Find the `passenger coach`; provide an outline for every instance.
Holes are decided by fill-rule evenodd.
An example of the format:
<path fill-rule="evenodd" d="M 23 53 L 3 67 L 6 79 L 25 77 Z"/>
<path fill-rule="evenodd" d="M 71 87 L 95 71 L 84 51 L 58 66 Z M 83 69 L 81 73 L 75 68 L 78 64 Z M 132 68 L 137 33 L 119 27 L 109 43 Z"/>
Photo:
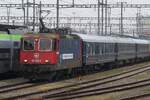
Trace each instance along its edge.
<path fill-rule="evenodd" d="M 122 61 L 133 60 L 146 58 L 150 56 L 150 41 L 146 40 L 130 38 L 126 38 L 109 36 L 94 36 L 82 34 L 76 34 L 82 39 L 83 43 L 83 64 L 87 65 L 96 64 L 106 63 L 118 61 Z"/>

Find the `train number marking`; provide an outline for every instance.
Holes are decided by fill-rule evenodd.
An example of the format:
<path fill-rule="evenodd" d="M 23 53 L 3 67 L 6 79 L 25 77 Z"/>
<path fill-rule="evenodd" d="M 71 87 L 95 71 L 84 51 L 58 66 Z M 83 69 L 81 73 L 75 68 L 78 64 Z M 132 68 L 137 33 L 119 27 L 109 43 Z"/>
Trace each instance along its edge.
<path fill-rule="evenodd" d="M 39 53 L 34 53 L 34 58 L 37 59 L 39 58 Z"/>

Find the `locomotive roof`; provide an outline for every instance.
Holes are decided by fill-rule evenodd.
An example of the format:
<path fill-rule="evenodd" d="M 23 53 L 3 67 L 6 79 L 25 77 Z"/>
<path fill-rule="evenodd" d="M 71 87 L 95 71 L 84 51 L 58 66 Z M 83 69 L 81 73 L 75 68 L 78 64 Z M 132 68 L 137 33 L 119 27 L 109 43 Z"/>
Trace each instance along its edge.
<path fill-rule="evenodd" d="M 78 33 L 73 33 L 71 34 L 75 34 L 79 36 L 83 41 L 88 42 L 97 42 L 112 43 L 125 43 L 136 44 L 134 43 L 141 44 L 150 44 L 150 41 L 141 39 L 127 38 L 120 37 L 108 36 L 102 36 L 90 35 Z"/>
<path fill-rule="evenodd" d="M 56 34 L 52 33 L 54 34 L 50 33 L 49 34 L 45 33 L 39 33 L 41 34 L 36 33 L 32 34 L 34 33 L 27 33 L 23 35 L 23 38 L 29 37 L 38 38 L 59 38 L 57 37 L 64 38 L 73 39 L 80 38 L 76 35 L 72 34 Z"/>

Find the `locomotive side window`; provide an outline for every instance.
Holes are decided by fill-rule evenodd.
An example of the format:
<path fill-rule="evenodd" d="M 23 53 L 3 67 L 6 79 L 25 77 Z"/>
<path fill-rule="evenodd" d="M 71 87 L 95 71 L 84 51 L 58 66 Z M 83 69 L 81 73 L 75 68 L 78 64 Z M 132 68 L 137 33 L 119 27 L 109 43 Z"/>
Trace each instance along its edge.
<path fill-rule="evenodd" d="M 34 50 L 34 39 L 24 39 L 23 42 L 23 49 L 26 50 Z"/>
<path fill-rule="evenodd" d="M 15 46 L 13 47 L 19 47 L 19 42 L 17 42 L 15 41 L 13 45 Z"/>
<path fill-rule="evenodd" d="M 53 43 L 52 40 L 48 39 L 40 39 L 40 45 L 39 49 L 43 51 L 52 51 L 52 46 L 53 48 L 52 43 Z"/>

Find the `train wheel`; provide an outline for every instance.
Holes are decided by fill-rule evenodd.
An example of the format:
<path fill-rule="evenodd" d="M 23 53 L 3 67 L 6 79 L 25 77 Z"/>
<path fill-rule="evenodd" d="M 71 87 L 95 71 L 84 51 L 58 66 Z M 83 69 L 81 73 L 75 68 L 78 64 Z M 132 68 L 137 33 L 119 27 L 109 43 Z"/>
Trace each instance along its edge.
<path fill-rule="evenodd" d="M 95 71 L 100 71 L 102 68 L 102 66 L 100 65 L 95 65 L 94 68 Z"/>
<path fill-rule="evenodd" d="M 48 81 L 54 81 L 57 73 L 56 71 L 52 72 L 48 75 Z"/>
<path fill-rule="evenodd" d="M 37 75 L 32 75 L 28 77 L 29 81 L 32 82 L 36 82 L 38 80 L 36 76 Z"/>
<path fill-rule="evenodd" d="M 84 66 L 84 72 L 85 74 L 89 74 L 91 71 L 91 70 L 90 66 L 86 66 L 85 68 Z"/>
<path fill-rule="evenodd" d="M 61 71 L 57 71 L 57 72 L 54 79 L 55 81 L 62 80 L 65 78 L 64 75 L 64 70 L 59 70 Z"/>
<path fill-rule="evenodd" d="M 29 78 L 30 83 L 31 82 L 35 82 L 37 80 L 34 78 Z"/>

